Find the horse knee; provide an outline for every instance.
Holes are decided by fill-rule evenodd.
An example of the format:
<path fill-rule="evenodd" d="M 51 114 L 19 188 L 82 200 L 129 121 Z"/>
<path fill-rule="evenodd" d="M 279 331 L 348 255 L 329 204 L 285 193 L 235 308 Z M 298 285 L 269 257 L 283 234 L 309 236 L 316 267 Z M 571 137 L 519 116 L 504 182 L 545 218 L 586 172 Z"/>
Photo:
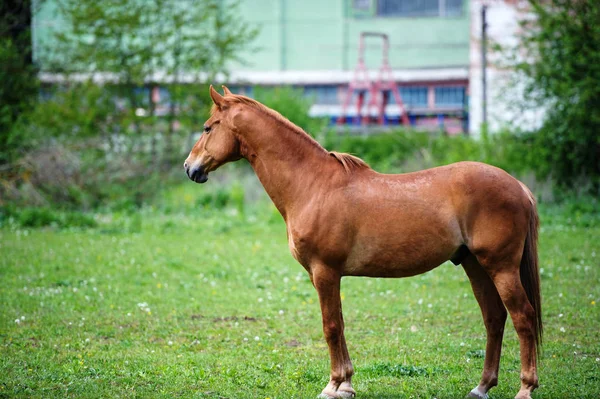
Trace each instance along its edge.
<path fill-rule="evenodd" d="M 516 331 L 519 336 L 529 336 L 533 337 L 535 333 L 534 328 L 535 312 L 531 306 L 528 306 L 523 309 L 523 311 L 513 317 L 513 323 Z"/>
<path fill-rule="evenodd" d="M 335 321 L 331 321 L 323 323 L 323 329 L 325 337 L 328 343 L 336 343 L 338 342 L 342 332 L 342 328 L 339 322 Z"/>
<path fill-rule="evenodd" d="M 488 312 L 484 318 L 484 322 L 486 329 L 490 335 L 497 336 L 502 336 L 504 331 L 505 326 L 507 317 L 507 311 L 502 307 L 496 312 Z"/>

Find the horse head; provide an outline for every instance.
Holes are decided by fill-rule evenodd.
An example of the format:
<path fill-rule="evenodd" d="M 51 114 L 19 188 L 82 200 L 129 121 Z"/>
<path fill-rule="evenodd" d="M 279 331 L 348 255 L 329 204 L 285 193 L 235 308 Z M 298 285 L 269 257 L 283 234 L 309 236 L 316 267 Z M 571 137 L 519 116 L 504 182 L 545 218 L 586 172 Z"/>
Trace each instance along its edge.
<path fill-rule="evenodd" d="M 231 108 L 227 103 L 226 98 L 218 93 L 211 84 L 210 89 L 210 94 L 214 104 L 211 110 L 211 116 L 204 124 L 204 130 L 198 141 L 196 142 L 184 163 L 184 168 L 189 178 L 198 183 L 205 183 L 208 178 L 208 173 L 215 170 L 225 163 L 235 161 L 241 158 L 240 151 L 240 143 L 234 128 L 232 116 Z M 223 86 L 225 96 L 231 95 L 230 90 Z"/>

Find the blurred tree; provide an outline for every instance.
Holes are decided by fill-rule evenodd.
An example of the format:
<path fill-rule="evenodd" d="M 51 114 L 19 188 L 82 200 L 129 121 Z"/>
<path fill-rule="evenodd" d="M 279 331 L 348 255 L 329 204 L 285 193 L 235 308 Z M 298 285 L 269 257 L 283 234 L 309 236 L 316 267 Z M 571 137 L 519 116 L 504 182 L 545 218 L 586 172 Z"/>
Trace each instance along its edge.
<path fill-rule="evenodd" d="M 22 137 L 13 128 L 14 123 L 22 116 L 23 112 L 31 108 L 37 97 L 38 90 L 37 71 L 32 62 L 31 27 L 32 10 L 30 0 L 3 0 L 0 4 L 0 167 L 11 161 L 20 145 Z"/>
<path fill-rule="evenodd" d="M 520 80 L 525 83 L 527 99 L 545 110 L 545 119 L 540 131 L 530 137 L 535 144 L 535 158 L 542 173 L 552 176 L 561 186 L 571 188 L 578 187 L 582 183 L 594 193 L 600 194 L 600 1 L 584 0 L 529 0 L 530 9 L 521 23 L 522 29 L 519 48 L 513 54 L 514 65 L 524 79 Z"/>
<path fill-rule="evenodd" d="M 214 0 L 105 0 L 97 2 L 74 0 L 56 0 L 58 11 L 64 20 L 63 29 L 55 33 L 55 41 L 46 41 L 47 46 L 40 51 L 41 65 L 49 72 L 66 74 L 81 73 L 111 84 L 121 101 L 124 114 L 116 115 L 121 117 L 121 126 L 132 127 L 134 132 L 141 133 L 143 125 L 155 128 L 158 124 L 154 94 L 160 84 L 168 84 L 169 94 L 169 104 L 167 116 L 166 145 L 168 151 L 172 145 L 171 138 L 176 122 L 191 119 L 181 115 L 181 111 L 191 109 L 182 106 L 184 101 L 192 101 L 189 97 L 197 95 L 197 90 L 191 86 L 213 78 L 218 72 L 224 72 L 228 63 L 233 60 L 238 60 L 240 50 L 253 40 L 257 32 L 237 15 L 237 3 Z M 152 147 L 154 153 L 156 146 L 154 134 Z"/>

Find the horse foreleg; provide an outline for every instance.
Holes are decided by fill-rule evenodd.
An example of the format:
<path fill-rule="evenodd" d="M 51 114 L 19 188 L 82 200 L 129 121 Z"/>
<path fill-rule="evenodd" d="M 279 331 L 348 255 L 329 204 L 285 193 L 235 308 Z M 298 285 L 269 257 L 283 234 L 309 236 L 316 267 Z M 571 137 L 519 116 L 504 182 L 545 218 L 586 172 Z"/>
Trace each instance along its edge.
<path fill-rule="evenodd" d="M 471 391 L 467 397 L 471 398 L 483 399 L 488 397 L 487 392 L 493 387 L 497 385 L 500 359 L 503 335 L 507 314 L 506 310 L 495 286 L 493 282 L 487 273 L 481 266 L 473 255 L 469 255 L 462 263 L 463 267 L 467 274 L 471 283 L 473 291 L 481 310 L 487 334 L 487 341 L 483 372 L 481 380 L 478 386 Z"/>
<path fill-rule="evenodd" d="M 318 293 L 321 309 L 324 335 L 328 345 L 331 363 L 330 381 L 321 394 L 320 398 L 350 398 L 356 396 L 351 384 L 351 378 L 354 371 L 347 349 L 344 334 L 344 324 L 341 307 L 340 288 L 341 277 L 339 273 L 325 266 L 320 265 L 311 267 L 312 281 Z"/>

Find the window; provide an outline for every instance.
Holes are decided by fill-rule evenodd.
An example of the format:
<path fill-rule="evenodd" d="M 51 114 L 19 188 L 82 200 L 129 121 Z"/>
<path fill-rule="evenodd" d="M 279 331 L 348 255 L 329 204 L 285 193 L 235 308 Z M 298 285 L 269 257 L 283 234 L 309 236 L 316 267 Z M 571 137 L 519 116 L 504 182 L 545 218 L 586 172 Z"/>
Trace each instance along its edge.
<path fill-rule="evenodd" d="M 309 86 L 304 86 L 304 96 L 308 98 L 316 104 L 334 105 L 339 103 L 338 98 L 338 91 L 337 86 L 325 85 L 313 85 Z"/>
<path fill-rule="evenodd" d="M 356 10 L 365 11 L 369 11 L 371 8 L 371 0 L 352 0 L 353 8 Z"/>
<path fill-rule="evenodd" d="M 435 87 L 435 103 L 436 107 L 463 107 L 465 104 L 465 87 Z"/>
<path fill-rule="evenodd" d="M 400 94 L 402 101 L 406 106 L 413 107 L 427 107 L 428 103 L 428 91 L 427 87 L 400 87 Z M 390 103 L 395 103 L 395 99 L 393 95 L 390 95 Z"/>
<path fill-rule="evenodd" d="M 462 15 L 463 0 L 377 0 L 376 12 L 377 16 L 390 17 L 454 17 Z"/>
<path fill-rule="evenodd" d="M 361 17 L 370 18 L 375 15 L 375 7 L 378 0 L 347 0 L 347 6 L 349 7 L 349 11 L 352 16 L 356 18 L 363 18 Z"/>

